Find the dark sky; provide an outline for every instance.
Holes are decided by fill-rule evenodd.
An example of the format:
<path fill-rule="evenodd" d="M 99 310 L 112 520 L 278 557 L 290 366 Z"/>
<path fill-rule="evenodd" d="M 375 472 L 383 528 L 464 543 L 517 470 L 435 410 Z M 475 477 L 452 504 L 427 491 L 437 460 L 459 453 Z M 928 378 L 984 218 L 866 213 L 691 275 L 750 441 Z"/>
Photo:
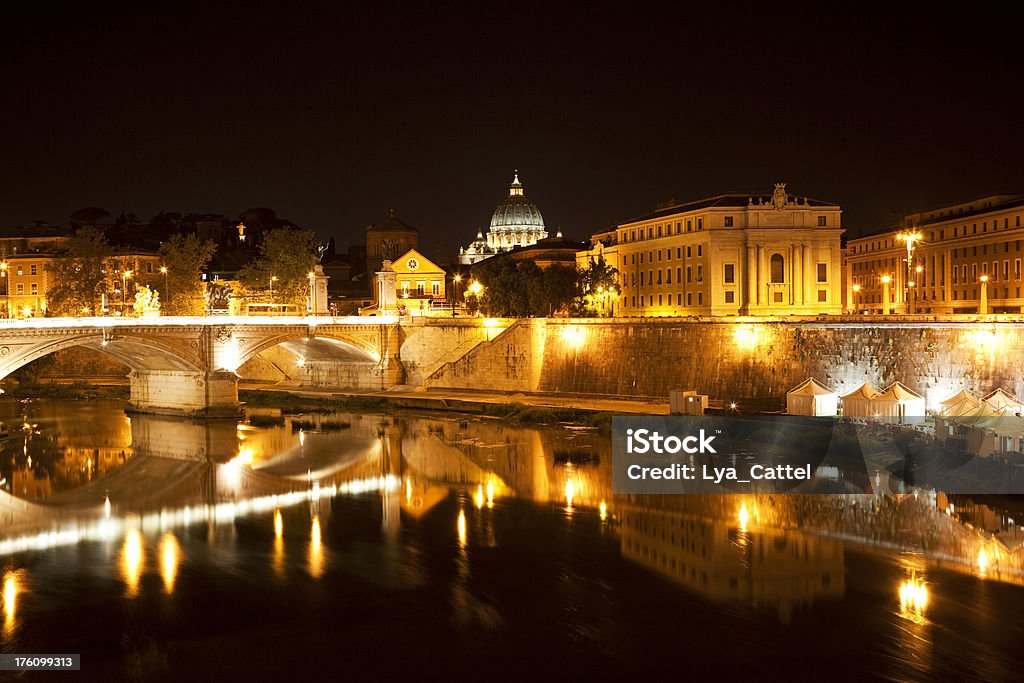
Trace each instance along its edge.
<path fill-rule="evenodd" d="M 493 207 L 504 195 L 514 167 L 551 227 L 578 238 L 672 198 L 693 199 L 726 191 L 769 191 L 775 181 L 786 181 L 791 193 L 839 202 L 851 233 L 893 222 L 899 212 L 996 191 L 1024 191 L 1020 40 L 1007 4 L 967 3 L 944 15 L 941 2 L 902 10 L 851 2 L 842 9 L 775 1 L 695 9 L 680 3 L 429 5 L 382 3 L 356 10 L 341 2 L 322 5 L 268 2 L 211 7 L 136 3 L 134 9 L 59 9 L 47 3 L 5 17 L 0 44 L 3 68 L 0 224 L 9 228 L 38 218 L 61 224 L 77 208 L 94 205 L 147 218 L 161 210 L 237 213 L 258 205 L 346 244 L 391 208 L 419 229 L 429 253 L 452 253 L 488 223 Z"/>

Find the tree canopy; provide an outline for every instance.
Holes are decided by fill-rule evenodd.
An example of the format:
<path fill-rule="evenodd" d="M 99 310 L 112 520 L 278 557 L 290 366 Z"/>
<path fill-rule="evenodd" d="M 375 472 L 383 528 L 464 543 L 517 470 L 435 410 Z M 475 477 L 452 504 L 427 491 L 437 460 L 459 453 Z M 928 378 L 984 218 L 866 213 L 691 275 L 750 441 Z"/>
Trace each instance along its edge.
<path fill-rule="evenodd" d="M 66 257 L 56 259 L 47 266 L 52 284 L 47 294 L 47 314 L 58 316 L 77 316 L 97 311 L 102 293 L 113 290 L 110 279 L 112 269 L 108 267 L 114 252 L 101 229 L 89 226 L 78 229 L 69 240 Z"/>
<path fill-rule="evenodd" d="M 304 310 L 309 290 L 309 273 L 316 264 L 316 237 L 314 231 L 306 229 L 283 228 L 271 230 L 266 233 L 259 249 L 259 256 L 244 267 L 238 274 L 238 278 L 248 292 L 258 293 L 274 303 L 293 304 Z"/>
<path fill-rule="evenodd" d="M 201 315 L 205 309 L 203 284 L 200 278 L 201 272 L 212 257 L 217 247 L 211 240 L 202 241 L 195 235 L 174 234 L 160 246 L 160 252 L 163 266 L 166 270 L 166 275 L 155 284 L 160 293 L 161 313 L 165 315 Z"/>
<path fill-rule="evenodd" d="M 531 261 L 517 261 L 507 258 L 495 258 L 481 263 L 473 270 L 474 276 L 484 287 L 479 304 L 482 311 L 488 315 L 507 317 L 547 316 L 569 310 L 578 292 L 578 272 L 573 268 L 555 265 L 543 270 Z"/>

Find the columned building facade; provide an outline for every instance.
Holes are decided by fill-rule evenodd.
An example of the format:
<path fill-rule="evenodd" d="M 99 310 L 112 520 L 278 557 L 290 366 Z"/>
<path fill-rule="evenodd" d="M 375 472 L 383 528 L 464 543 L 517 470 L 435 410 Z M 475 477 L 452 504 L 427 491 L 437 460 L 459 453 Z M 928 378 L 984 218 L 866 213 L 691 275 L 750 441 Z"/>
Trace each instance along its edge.
<path fill-rule="evenodd" d="M 592 236 L 592 249 L 578 256 L 581 265 L 598 254 L 619 271 L 620 289 L 616 316 L 637 316 L 839 314 L 843 309 L 841 233 L 841 208 L 836 204 L 791 196 L 780 182 L 769 195 L 728 194 L 666 207 Z"/>
<path fill-rule="evenodd" d="M 846 272 L 848 308 L 853 312 L 862 313 L 931 314 L 1021 313 L 1024 303 L 1022 296 L 1022 241 L 1024 237 L 1024 195 L 992 195 L 904 216 L 903 227 L 889 228 L 847 241 Z M 908 236 L 912 246 L 908 251 Z"/>

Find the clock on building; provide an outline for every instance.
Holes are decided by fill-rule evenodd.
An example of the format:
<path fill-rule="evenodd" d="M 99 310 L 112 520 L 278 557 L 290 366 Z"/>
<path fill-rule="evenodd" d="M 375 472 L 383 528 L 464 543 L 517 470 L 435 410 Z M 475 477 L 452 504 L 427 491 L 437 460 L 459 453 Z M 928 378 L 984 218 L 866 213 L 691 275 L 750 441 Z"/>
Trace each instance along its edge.
<path fill-rule="evenodd" d="M 411 256 L 406 263 L 407 267 L 411 270 L 416 270 L 419 264 L 417 259 Z"/>

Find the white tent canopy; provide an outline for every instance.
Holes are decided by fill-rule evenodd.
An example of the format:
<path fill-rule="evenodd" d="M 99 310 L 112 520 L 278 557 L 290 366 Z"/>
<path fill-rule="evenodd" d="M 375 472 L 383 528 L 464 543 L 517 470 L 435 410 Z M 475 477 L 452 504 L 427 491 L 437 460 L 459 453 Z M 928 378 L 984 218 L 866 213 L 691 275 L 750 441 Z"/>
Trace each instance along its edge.
<path fill-rule="evenodd" d="M 787 393 L 787 413 L 793 415 L 820 416 L 835 416 L 838 411 L 838 394 L 823 384 L 811 377 Z"/>
<path fill-rule="evenodd" d="M 984 397 L 984 401 L 995 409 L 997 412 L 1011 415 L 1019 413 L 1024 414 L 1024 405 L 1013 395 L 1001 388 L 998 388 L 993 391 Z"/>
<path fill-rule="evenodd" d="M 877 389 L 865 382 L 852 391 L 840 397 L 844 417 L 872 417 L 876 414 L 872 406 L 872 399 L 880 393 Z"/>
<path fill-rule="evenodd" d="M 982 399 L 965 388 L 961 388 L 960 390 L 940 402 L 939 407 L 939 414 L 945 416 L 954 417 L 985 414 L 991 412 L 990 407 L 986 404 L 982 402 Z"/>
<path fill-rule="evenodd" d="M 910 389 L 901 383 L 897 381 L 891 384 L 880 394 L 872 398 L 871 402 L 875 415 L 889 417 L 925 417 L 925 398 Z"/>

